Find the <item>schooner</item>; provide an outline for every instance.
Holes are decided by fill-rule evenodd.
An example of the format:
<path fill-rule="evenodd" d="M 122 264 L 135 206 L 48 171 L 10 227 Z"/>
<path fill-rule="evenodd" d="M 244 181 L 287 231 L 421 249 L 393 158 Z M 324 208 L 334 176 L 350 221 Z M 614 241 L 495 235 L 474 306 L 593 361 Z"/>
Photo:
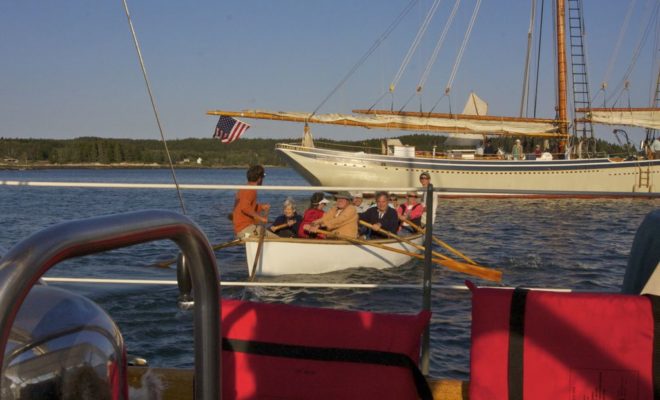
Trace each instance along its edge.
<path fill-rule="evenodd" d="M 656 129 L 660 128 L 660 108 L 653 107 L 647 108 L 592 108 L 588 99 L 588 83 L 581 82 L 587 89 L 574 89 L 577 82 L 573 77 L 573 94 L 574 114 L 579 116 L 570 121 L 567 106 L 567 75 L 565 17 L 566 10 L 564 0 L 558 0 L 556 12 L 557 86 L 558 102 L 556 119 L 495 116 L 485 115 L 486 106 L 469 105 L 483 101 L 472 93 L 463 114 L 451 114 L 379 110 L 353 110 L 352 114 L 325 114 L 254 110 L 235 111 L 213 110 L 206 114 L 256 119 L 298 122 L 304 124 L 304 136 L 301 145 L 278 144 L 276 148 L 293 168 L 311 184 L 327 186 L 373 186 L 391 187 L 418 186 L 418 175 L 424 171 L 431 173 L 433 183 L 440 196 L 629 197 L 633 196 L 660 197 L 660 160 L 640 156 L 623 159 L 615 157 L 586 158 L 584 148 L 593 144 L 593 136 L 587 138 L 579 127 L 594 123 L 633 126 L 647 128 L 647 139 L 653 139 Z M 325 124 L 391 130 L 436 133 L 484 139 L 488 136 L 508 136 L 546 139 L 571 145 L 574 151 L 561 160 L 548 153 L 542 157 L 519 160 L 470 154 L 439 155 L 417 152 L 412 146 L 395 145 L 384 147 L 383 154 L 372 154 L 315 147 L 308 124 Z M 578 17 L 570 17 L 568 26 L 573 48 L 573 36 L 582 40 L 582 25 L 571 22 L 581 18 L 579 0 L 568 0 L 576 5 L 568 10 L 578 13 Z M 586 69 L 586 61 L 583 54 L 576 63 Z M 575 72 L 576 56 L 571 52 Z M 569 133 L 569 125 L 574 127 L 573 135 Z"/>

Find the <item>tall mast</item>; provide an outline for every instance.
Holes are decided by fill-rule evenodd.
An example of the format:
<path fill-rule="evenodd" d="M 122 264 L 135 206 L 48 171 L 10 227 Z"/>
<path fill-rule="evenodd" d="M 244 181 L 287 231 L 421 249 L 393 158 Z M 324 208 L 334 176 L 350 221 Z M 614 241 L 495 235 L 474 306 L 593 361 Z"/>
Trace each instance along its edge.
<path fill-rule="evenodd" d="M 557 4 L 556 28 L 557 38 L 557 44 L 558 80 L 558 107 L 560 124 L 559 129 L 559 133 L 563 135 L 568 135 L 568 128 L 567 123 L 568 119 L 567 110 L 567 86 L 566 81 L 567 74 L 565 44 L 565 5 L 564 0 L 556 0 Z"/>

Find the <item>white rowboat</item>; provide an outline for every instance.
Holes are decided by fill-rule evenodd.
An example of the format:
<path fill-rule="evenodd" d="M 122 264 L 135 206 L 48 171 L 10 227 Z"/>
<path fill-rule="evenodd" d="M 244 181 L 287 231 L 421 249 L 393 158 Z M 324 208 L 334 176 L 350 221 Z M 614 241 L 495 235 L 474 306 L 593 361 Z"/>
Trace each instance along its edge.
<path fill-rule="evenodd" d="M 292 274 L 318 274 L 359 267 L 382 269 L 400 266 L 411 260 L 410 256 L 367 245 L 360 245 L 341 240 L 331 240 L 287 238 L 264 238 L 261 255 L 258 261 L 255 274 L 259 276 L 266 276 Z M 258 243 L 258 238 L 251 238 L 246 240 L 245 244 L 248 272 L 250 274 L 257 253 Z M 393 239 L 379 239 L 372 242 L 412 253 L 419 253 L 418 249 L 409 244 L 403 243 Z M 420 233 L 406 237 L 415 244 L 422 244 L 423 237 Z"/>

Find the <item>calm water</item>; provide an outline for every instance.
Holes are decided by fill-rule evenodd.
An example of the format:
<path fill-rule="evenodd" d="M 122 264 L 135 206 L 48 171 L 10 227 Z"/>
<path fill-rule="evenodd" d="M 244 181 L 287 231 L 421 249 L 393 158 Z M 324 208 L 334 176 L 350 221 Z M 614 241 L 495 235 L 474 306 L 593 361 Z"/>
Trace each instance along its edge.
<path fill-rule="evenodd" d="M 459 200 L 441 200 L 434 229 L 444 239 L 482 264 L 500 268 L 504 271 L 504 285 L 521 285 L 535 287 L 559 287 L 585 290 L 618 291 L 635 231 L 645 214 L 660 206 L 660 200 L 520 200 L 463 199 Z M 176 309 L 176 287 L 142 286 L 102 286 L 64 285 L 90 297 L 101 305 L 119 324 L 131 353 L 147 358 L 152 366 L 192 367 L 192 327 L 190 314 Z M 93 216 L 156 208 L 179 211 L 178 198 L 173 190 L 76 189 L 10 187 L 0 186 L 0 248 L 8 249 L 24 237 L 41 229 L 63 221 Z M 468 378 L 470 297 L 468 292 L 435 290 L 433 296 L 431 374 L 437 377 Z M 250 299 L 337 308 L 412 313 L 420 308 L 421 290 L 262 289 L 249 292 Z M 177 251 L 170 242 L 159 242 L 64 262 L 49 272 L 48 276 L 165 279 L 175 279 L 175 270 L 150 268 L 149 263 L 172 257 Z M 43 170 L 39 171 L 0 171 L 0 180 L 171 183 L 171 176 L 168 170 Z M 212 244 L 231 240 L 231 228 L 226 217 L 233 204 L 233 193 L 216 191 L 183 191 L 188 214 L 205 232 Z M 422 276 L 421 263 L 415 261 L 396 269 L 381 271 L 355 269 L 329 274 L 268 279 L 274 281 L 382 283 L 420 283 Z M 180 183 L 243 184 L 245 170 L 181 170 L 176 173 Z M 224 280 L 245 280 L 247 276 L 244 253 L 239 247 L 217 252 L 221 275 Z M 290 169 L 269 169 L 266 184 L 279 185 L 307 185 Z M 292 195 L 304 209 L 309 193 L 264 193 L 259 196 L 271 203 L 276 211 L 287 195 Z M 467 277 L 436 268 L 433 277 L 434 285 L 461 284 Z M 223 289 L 223 296 L 239 297 L 242 289 Z"/>

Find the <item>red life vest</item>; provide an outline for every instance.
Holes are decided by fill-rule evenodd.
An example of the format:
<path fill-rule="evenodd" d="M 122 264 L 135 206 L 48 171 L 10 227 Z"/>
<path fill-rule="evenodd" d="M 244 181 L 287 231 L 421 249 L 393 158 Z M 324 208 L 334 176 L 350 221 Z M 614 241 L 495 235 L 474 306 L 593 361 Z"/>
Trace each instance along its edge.
<path fill-rule="evenodd" d="M 470 400 L 527 399 L 541 400 L 572 399 L 652 400 L 660 398 L 660 371 L 652 369 L 660 367 L 660 331 L 658 319 L 660 315 L 660 297 L 596 293 L 562 293 L 536 290 L 477 288 L 471 285 L 473 297 Z"/>
<path fill-rule="evenodd" d="M 222 300 L 223 365 L 223 399 L 390 399 L 395 400 L 425 398 L 431 399 L 431 394 L 420 372 L 412 372 L 418 360 L 420 337 L 430 318 L 430 312 L 422 312 L 417 315 L 402 315 L 347 311 L 228 300 Z"/>

